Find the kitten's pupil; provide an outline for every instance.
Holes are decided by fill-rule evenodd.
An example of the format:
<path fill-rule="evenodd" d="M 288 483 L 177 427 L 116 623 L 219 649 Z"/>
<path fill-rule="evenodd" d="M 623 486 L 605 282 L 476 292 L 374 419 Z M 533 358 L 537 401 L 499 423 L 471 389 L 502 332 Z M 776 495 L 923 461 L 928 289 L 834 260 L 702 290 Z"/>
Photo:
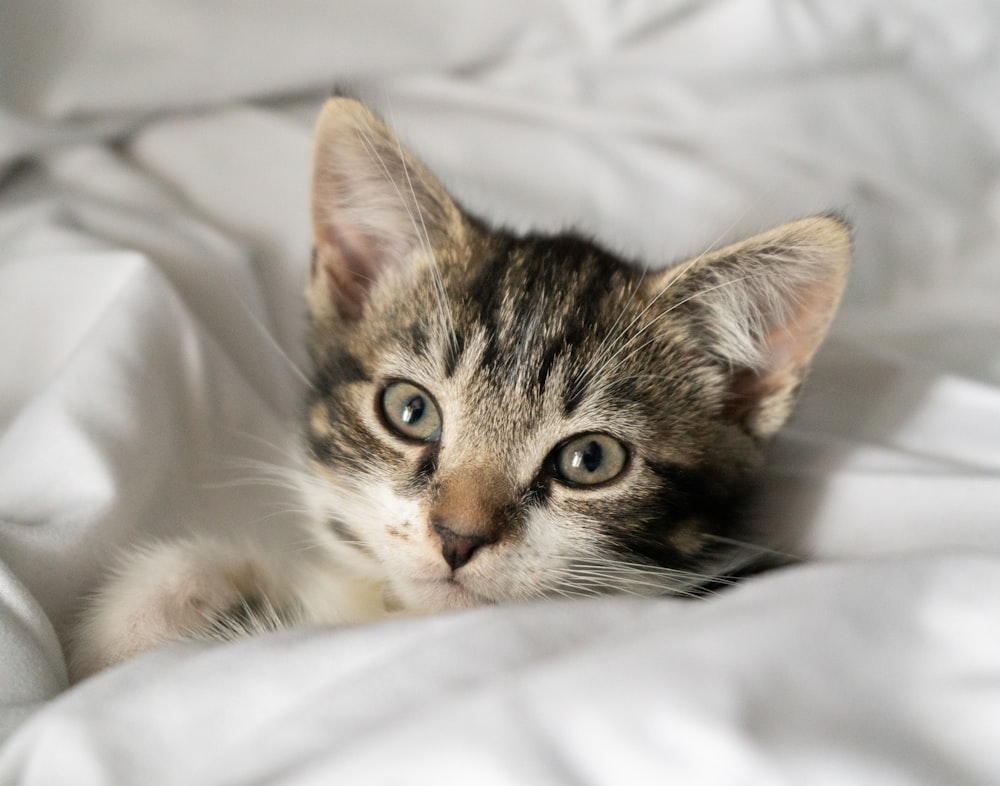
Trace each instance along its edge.
<path fill-rule="evenodd" d="M 573 453 L 571 461 L 571 465 L 575 468 L 583 467 L 587 472 L 592 473 L 598 469 L 603 461 L 603 451 L 600 445 L 595 441 L 591 441 Z"/>
<path fill-rule="evenodd" d="M 406 401 L 400 414 L 400 418 L 402 422 L 408 425 L 416 425 L 424 415 L 425 405 L 423 397 L 419 395 L 415 395 Z"/>

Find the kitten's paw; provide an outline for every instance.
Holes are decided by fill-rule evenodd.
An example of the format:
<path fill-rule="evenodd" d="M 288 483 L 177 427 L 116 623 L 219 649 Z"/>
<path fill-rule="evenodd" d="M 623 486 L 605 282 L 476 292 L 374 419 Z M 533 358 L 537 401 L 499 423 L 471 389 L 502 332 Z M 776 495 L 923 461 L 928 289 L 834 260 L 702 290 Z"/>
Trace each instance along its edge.
<path fill-rule="evenodd" d="M 250 553 L 231 544 L 199 539 L 157 544 L 132 553 L 102 588 L 75 631 L 71 643 L 71 672 L 76 680 L 152 648 L 183 639 L 228 640 L 285 627 L 296 622 L 300 612 L 292 590 L 275 565 L 263 555 Z"/>

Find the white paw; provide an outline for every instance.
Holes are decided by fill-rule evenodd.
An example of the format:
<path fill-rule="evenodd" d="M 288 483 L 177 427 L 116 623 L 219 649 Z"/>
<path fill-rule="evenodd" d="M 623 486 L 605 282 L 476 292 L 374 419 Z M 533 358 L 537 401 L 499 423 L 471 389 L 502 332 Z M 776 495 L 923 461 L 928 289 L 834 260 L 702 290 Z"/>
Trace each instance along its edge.
<path fill-rule="evenodd" d="M 275 565 L 268 559 L 231 544 L 201 539 L 160 543 L 134 552 L 123 562 L 100 591 L 76 629 L 71 642 L 71 672 L 76 680 L 147 650 L 182 639 L 229 640 L 294 624 L 299 614 L 293 591 Z"/>

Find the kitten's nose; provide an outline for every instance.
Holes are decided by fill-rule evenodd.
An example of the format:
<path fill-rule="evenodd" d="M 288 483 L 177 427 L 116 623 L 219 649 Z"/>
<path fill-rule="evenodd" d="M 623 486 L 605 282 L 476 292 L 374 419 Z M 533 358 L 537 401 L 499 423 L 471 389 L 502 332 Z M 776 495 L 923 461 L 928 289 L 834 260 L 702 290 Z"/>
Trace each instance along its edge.
<path fill-rule="evenodd" d="M 496 542 L 496 538 L 478 534 L 474 535 L 461 534 L 449 528 L 444 519 L 434 518 L 432 522 L 434 529 L 440 535 L 442 555 L 454 572 L 469 562 L 478 548 L 483 545 Z"/>

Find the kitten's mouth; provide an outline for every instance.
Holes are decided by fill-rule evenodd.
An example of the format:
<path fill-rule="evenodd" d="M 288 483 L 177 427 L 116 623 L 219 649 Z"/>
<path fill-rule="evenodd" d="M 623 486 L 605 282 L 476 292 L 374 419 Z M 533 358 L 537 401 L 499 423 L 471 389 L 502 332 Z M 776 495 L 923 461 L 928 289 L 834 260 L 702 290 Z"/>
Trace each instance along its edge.
<path fill-rule="evenodd" d="M 494 600 L 478 593 L 468 587 L 455 577 L 451 575 L 445 583 L 449 586 L 453 588 L 457 591 L 474 598 L 478 604 L 494 604 Z"/>
<path fill-rule="evenodd" d="M 469 608 L 495 604 L 495 600 L 482 595 L 471 589 L 455 577 L 451 576 L 446 579 L 414 581 L 411 587 L 417 603 L 429 610 L 442 610 Z"/>
<path fill-rule="evenodd" d="M 439 584 L 445 587 L 449 595 L 453 594 L 457 597 L 468 599 L 470 605 L 489 605 L 495 603 L 494 600 L 483 595 L 470 588 L 454 575 Z"/>

